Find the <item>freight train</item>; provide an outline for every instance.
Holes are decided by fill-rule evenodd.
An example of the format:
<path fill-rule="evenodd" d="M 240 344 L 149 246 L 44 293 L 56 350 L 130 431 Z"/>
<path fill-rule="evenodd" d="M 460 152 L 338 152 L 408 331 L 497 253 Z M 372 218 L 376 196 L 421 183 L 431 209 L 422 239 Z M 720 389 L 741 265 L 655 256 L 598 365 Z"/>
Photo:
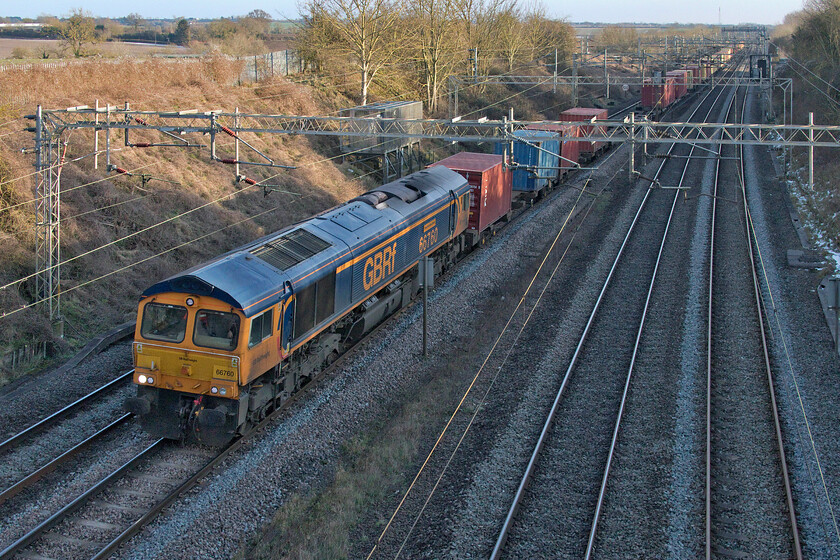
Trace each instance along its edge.
<path fill-rule="evenodd" d="M 440 274 L 510 218 L 513 198 L 537 198 L 581 162 L 588 162 L 609 147 L 604 142 L 577 140 L 580 127 L 598 127 L 595 121 L 607 118 L 606 110 L 574 108 L 560 114 L 560 119 L 581 124 L 536 123 L 515 133 L 515 142 L 498 144 L 495 154 L 459 153 L 412 174 L 372 190 L 352 200 L 152 285 L 140 296 L 133 348 L 135 395 L 126 401 L 126 408 L 136 415 L 146 431 L 158 437 L 220 446 L 251 429 L 358 340 L 411 301 L 419 291 L 418 262 L 427 255 L 433 258 L 435 274 Z M 512 155 L 516 165 L 508 165 L 507 156 Z"/>
<path fill-rule="evenodd" d="M 664 76 L 660 75 L 644 79 L 642 87 L 640 108 L 654 118 L 658 116 L 678 100 L 713 76 L 716 71 L 724 66 L 732 59 L 734 51 L 732 47 L 725 47 L 704 58 L 697 65 L 688 65 L 683 68 L 666 72 Z"/>
<path fill-rule="evenodd" d="M 510 173 L 500 157 L 475 153 L 471 161 L 444 162 L 373 190 L 335 208 L 150 286 L 141 296 L 133 348 L 137 393 L 125 405 L 138 416 L 144 429 L 157 437 L 195 440 L 208 445 L 222 445 L 252 427 L 348 347 L 409 302 L 419 290 L 416 267 L 420 259 L 431 254 L 437 273 L 448 267 L 495 222 L 510 213 Z M 446 163 L 462 169 L 462 174 L 450 169 Z"/>

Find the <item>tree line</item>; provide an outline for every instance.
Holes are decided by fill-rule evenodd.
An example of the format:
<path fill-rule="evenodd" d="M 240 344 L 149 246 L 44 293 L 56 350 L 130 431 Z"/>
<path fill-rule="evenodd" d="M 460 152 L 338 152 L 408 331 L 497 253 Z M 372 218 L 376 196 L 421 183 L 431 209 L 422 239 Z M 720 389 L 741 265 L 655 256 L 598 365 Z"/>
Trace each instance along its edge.
<path fill-rule="evenodd" d="M 226 54 L 237 55 L 254 54 L 268 50 L 267 43 L 284 40 L 271 15 L 262 10 L 254 10 L 245 15 L 200 22 L 178 17 L 174 21 L 146 20 L 137 12 L 118 19 L 98 18 L 81 9 L 74 9 L 65 17 L 60 19 L 52 16 L 42 16 L 37 19 L 44 25 L 40 29 L 4 30 L 1 34 L 8 37 L 54 39 L 61 40 L 62 50 L 76 57 L 91 55 L 93 45 L 106 41 L 135 41 L 162 44 L 170 44 L 216 50 Z M 43 51 L 43 58 L 49 57 L 50 53 Z"/>
<path fill-rule="evenodd" d="M 815 73 L 832 86 L 826 94 L 840 101 L 840 37 L 840 0 L 806 0 L 802 10 L 788 15 L 774 36 L 774 40 L 794 58 Z"/>
<path fill-rule="evenodd" d="M 335 75 L 348 72 L 348 65 L 358 77 L 360 103 L 368 103 L 371 85 L 375 83 L 386 90 L 390 80 L 399 80 L 421 92 L 430 110 L 436 111 L 450 75 L 487 73 L 491 65 L 500 64 L 509 73 L 517 67 L 540 59 L 554 61 L 555 53 L 561 69 L 569 64 L 575 44 L 575 32 L 567 22 L 550 19 L 540 4 L 525 4 L 519 0 L 306 0 L 302 6 L 303 24 L 298 34 L 298 49 L 302 57 L 319 72 L 325 75 Z"/>

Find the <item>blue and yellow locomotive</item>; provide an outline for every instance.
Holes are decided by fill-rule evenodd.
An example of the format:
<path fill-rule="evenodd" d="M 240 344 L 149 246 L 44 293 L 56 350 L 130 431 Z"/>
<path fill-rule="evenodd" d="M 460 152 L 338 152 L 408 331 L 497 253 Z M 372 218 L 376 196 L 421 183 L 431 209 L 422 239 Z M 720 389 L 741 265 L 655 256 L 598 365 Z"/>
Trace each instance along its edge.
<path fill-rule="evenodd" d="M 437 271 L 452 263 L 465 248 L 464 232 L 468 224 L 470 187 L 462 176 L 441 165 L 421 171 L 371 191 L 344 204 L 151 286 L 141 295 L 133 351 L 137 395 L 127 400 L 127 408 L 138 416 L 145 430 L 159 437 L 196 440 L 211 445 L 221 445 L 249 429 L 355 341 L 406 304 L 419 290 L 416 267 L 420 258 L 433 254 Z"/>

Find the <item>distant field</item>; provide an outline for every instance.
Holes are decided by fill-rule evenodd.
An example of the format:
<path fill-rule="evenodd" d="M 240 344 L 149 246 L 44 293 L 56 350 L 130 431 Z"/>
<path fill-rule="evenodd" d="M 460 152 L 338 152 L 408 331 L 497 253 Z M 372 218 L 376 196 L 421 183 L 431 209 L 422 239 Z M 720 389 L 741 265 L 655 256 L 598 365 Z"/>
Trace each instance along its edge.
<path fill-rule="evenodd" d="M 137 56 L 183 52 L 190 52 L 187 48 L 174 45 L 157 46 L 153 45 L 130 43 L 106 42 L 93 45 L 87 47 L 90 52 L 100 54 L 104 56 Z M 7 59 L 11 56 L 13 49 L 18 48 L 27 49 L 29 58 L 41 58 L 43 51 L 49 53 L 49 59 L 60 58 L 61 45 L 59 40 L 24 39 L 14 39 L 0 38 L 0 59 Z"/>

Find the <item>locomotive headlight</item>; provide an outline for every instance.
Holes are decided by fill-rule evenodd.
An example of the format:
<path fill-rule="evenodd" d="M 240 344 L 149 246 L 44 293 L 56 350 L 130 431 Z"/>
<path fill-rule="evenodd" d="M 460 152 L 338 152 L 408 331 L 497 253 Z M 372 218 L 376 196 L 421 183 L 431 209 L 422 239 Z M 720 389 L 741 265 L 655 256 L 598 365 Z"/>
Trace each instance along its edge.
<path fill-rule="evenodd" d="M 153 384 L 154 382 L 154 378 L 150 376 L 147 379 L 147 383 L 149 384 Z"/>
<path fill-rule="evenodd" d="M 222 387 L 220 390 L 220 394 L 224 396 L 224 394 L 225 396 L 227 391 L 226 388 Z"/>
<path fill-rule="evenodd" d="M 141 375 L 138 376 L 138 382 L 142 384 L 146 383 L 147 379 L 147 377 L 146 376 L 141 374 Z"/>
<path fill-rule="evenodd" d="M 193 298 L 190 297 L 185 300 L 187 306 L 193 306 L 194 304 L 195 303 Z"/>
<path fill-rule="evenodd" d="M 216 387 L 215 386 L 211 387 L 211 393 L 213 394 L 217 394 L 219 391 L 220 390 Z"/>

